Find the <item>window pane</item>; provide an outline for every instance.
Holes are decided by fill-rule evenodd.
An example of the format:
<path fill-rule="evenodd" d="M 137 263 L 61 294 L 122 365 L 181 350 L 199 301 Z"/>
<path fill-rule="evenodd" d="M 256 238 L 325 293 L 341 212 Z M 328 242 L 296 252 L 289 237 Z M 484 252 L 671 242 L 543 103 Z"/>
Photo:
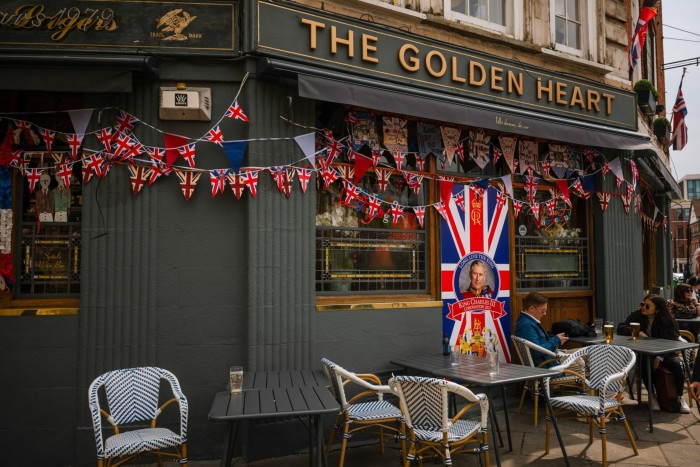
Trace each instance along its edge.
<path fill-rule="evenodd" d="M 565 0 L 556 0 L 555 5 L 555 14 L 558 16 L 566 16 Z"/>
<path fill-rule="evenodd" d="M 504 15 L 505 7 L 505 0 L 489 0 L 489 13 L 491 22 L 505 26 L 505 13 Z"/>
<path fill-rule="evenodd" d="M 561 19 L 563 18 L 556 17 L 555 22 L 555 42 L 561 44 L 566 45 L 565 31 L 566 25 L 565 20 Z"/>
<path fill-rule="evenodd" d="M 578 0 L 567 0 L 567 10 L 566 15 L 569 20 L 574 20 L 579 21 L 580 19 L 579 15 Z"/>
<path fill-rule="evenodd" d="M 484 20 L 488 20 L 488 13 L 486 3 L 487 0 L 469 0 L 469 12 L 470 16 Z"/>
<path fill-rule="evenodd" d="M 567 44 L 568 46 L 576 49 L 580 49 L 579 37 L 580 25 L 573 22 L 569 22 L 567 26 L 568 26 L 567 39 Z"/>

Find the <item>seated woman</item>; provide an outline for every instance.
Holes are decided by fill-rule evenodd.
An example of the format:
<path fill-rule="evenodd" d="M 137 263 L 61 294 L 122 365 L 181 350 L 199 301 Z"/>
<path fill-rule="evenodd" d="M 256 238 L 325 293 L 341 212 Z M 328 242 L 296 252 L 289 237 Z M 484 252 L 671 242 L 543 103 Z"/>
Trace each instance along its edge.
<path fill-rule="evenodd" d="M 693 287 L 685 283 L 681 283 L 675 286 L 673 299 L 669 300 L 668 305 L 669 311 L 674 318 L 679 319 L 691 319 L 700 316 L 700 304 L 697 300 L 692 298 Z M 685 323 L 679 323 L 679 329 L 687 330 L 696 336 L 698 329 L 694 326 Z"/>
<path fill-rule="evenodd" d="M 639 309 L 631 313 L 626 320 L 618 325 L 617 331 L 619 335 L 631 335 L 630 322 L 640 323 L 640 337 L 649 337 L 673 340 L 678 340 L 678 326 L 668 310 L 666 299 L 657 295 L 647 295 Z M 661 356 L 657 356 L 653 362 L 653 370 L 662 365 L 673 374 L 677 393 L 679 397 L 680 409 L 681 413 L 690 413 L 690 409 L 682 396 L 685 377 L 679 356 L 675 352 Z M 653 396 L 649 399 L 653 410 L 660 410 L 658 402 Z M 641 365 L 642 379 L 645 385 L 647 384 L 646 365 Z M 646 390 L 651 394 L 650 387 Z"/>

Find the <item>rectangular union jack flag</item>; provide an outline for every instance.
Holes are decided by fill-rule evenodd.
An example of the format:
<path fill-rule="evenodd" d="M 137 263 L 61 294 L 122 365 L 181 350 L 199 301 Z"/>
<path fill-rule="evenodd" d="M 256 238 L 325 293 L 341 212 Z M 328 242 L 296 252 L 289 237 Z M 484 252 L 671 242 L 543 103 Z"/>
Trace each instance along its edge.
<path fill-rule="evenodd" d="M 649 22 L 657 15 L 660 3 L 660 0 L 645 0 L 643 7 L 640 12 L 639 19 L 638 19 L 629 49 L 629 65 L 631 70 L 634 69 L 640 57 L 645 41 Z"/>
<path fill-rule="evenodd" d="M 673 131 L 672 135 L 673 147 L 674 150 L 682 150 L 688 142 L 688 130 L 685 122 L 685 118 L 687 114 L 687 110 L 681 87 L 682 87 L 682 78 L 681 81 L 677 96 L 673 109 Z"/>
<path fill-rule="evenodd" d="M 441 286 L 443 305 L 443 334 L 448 337 L 451 346 L 459 345 L 461 353 L 469 353 L 484 356 L 488 345 L 495 345 L 502 361 L 510 362 L 509 342 L 510 336 L 510 275 L 508 225 L 508 204 L 498 201 L 499 190 L 489 187 L 485 195 L 479 196 L 465 185 L 455 185 L 452 191 L 453 195 L 448 201 L 445 214 L 441 219 Z M 462 195 L 465 210 L 459 209 L 453 198 Z"/>

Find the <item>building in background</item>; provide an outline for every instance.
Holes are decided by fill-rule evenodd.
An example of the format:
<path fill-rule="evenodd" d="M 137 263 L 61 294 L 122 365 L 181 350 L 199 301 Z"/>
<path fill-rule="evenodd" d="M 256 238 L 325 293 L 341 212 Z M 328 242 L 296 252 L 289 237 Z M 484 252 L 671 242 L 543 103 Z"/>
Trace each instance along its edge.
<path fill-rule="evenodd" d="M 505 337 L 526 293 L 536 289 L 551 297 L 547 325 L 562 318 L 622 320 L 648 290 L 669 294 L 672 274 L 671 207 L 683 195 L 670 173 L 667 143 L 653 135 L 652 122 L 663 101 L 631 91 L 644 78 L 664 96 L 661 13 L 651 22 L 639 63 L 630 76 L 627 53 L 640 2 L 595 2 L 591 0 L 380 1 L 376 0 L 179 2 L 177 8 L 158 2 L 49 2 L 31 27 L 23 27 L 24 14 L 37 14 L 21 1 L 9 0 L 2 7 L 8 14 L 0 27 L 0 54 L 5 65 L 0 83 L 0 202 L 1 276 L 6 287 L 0 301 L 3 388 L 0 434 L 8 447 L 4 459 L 10 465 L 93 465 L 95 451 L 86 388 L 97 375 L 116 368 L 155 364 L 176 373 L 190 401 L 188 449 L 191 460 L 221 457 L 223 427 L 206 421 L 213 395 L 225 386 L 229 365 L 242 364 L 248 369 L 318 368 L 323 356 L 359 372 L 385 370 L 394 356 L 440 351 L 446 322 L 465 346 L 493 335 L 493 322 Z M 303 433 L 279 443 L 277 452 L 251 435 L 249 456 L 284 454 L 305 445 Z M 485 321 L 464 319 L 485 310 L 442 306 L 472 299 L 488 294 L 496 304 Z M 69 14 L 81 18 L 81 26 L 47 19 Z M 477 286 L 471 270 L 484 270 L 488 287 Z M 50 174 L 46 193 L 41 187 L 41 175 Z M 441 254 L 450 241 L 454 258 Z"/>
<path fill-rule="evenodd" d="M 686 266 L 692 258 L 695 250 L 698 246 L 697 240 L 693 243 L 691 231 L 692 233 L 693 228 L 692 224 L 697 220 L 699 206 L 696 206 L 695 200 L 700 200 L 700 175 L 693 174 L 683 176 L 678 182 L 682 192 L 682 199 L 674 200 L 671 211 L 671 230 L 673 238 L 673 264 L 674 272 L 678 273 L 682 273 L 687 276 L 693 273 L 693 270 L 688 270 Z"/>

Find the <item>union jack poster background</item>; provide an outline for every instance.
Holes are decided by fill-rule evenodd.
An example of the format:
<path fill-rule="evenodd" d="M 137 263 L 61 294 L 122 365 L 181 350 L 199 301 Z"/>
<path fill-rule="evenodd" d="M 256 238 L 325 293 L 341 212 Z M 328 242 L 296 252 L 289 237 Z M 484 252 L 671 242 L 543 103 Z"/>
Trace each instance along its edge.
<path fill-rule="evenodd" d="M 443 311 L 443 334 L 449 337 L 451 348 L 459 344 L 461 353 L 469 353 L 485 356 L 487 346 L 495 346 L 499 353 L 501 361 L 510 362 L 511 358 L 509 349 L 510 329 L 510 301 L 509 224 L 507 199 L 501 192 L 493 188 L 475 190 L 463 185 L 453 187 L 453 195 L 441 220 L 441 272 Z M 487 296 L 471 297 L 463 296 L 462 292 L 470 283 L 469 274 L 471 263 L 479 259 L 485 266 L 488 289 Z"/>

